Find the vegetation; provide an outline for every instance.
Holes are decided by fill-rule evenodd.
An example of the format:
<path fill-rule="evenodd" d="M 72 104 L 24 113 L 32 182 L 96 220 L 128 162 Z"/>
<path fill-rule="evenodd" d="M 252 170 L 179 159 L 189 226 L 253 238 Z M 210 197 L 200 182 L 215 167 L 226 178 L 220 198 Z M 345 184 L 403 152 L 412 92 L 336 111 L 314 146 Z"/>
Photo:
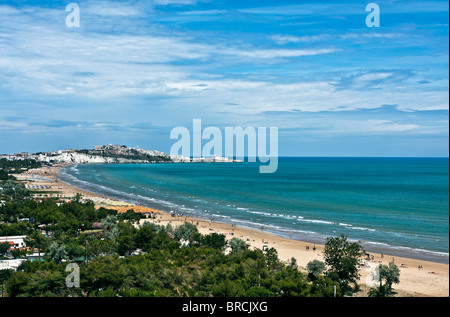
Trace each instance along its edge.
<path fill-rule="evenodd" d="M 1 243 L 0 244 L 0 256 L 6 255 L 6 254 L 8 251 L 10 247 L 11 246 L 7 243 L 5 242 Z"/>
<path fill-rule="evenodd" d="M 38 162 L 35 160 L 31 159 L 15 160 L 11 161 L 4 158 L 0 159 L 0 170 L 7 171 L 5 172 L 10 172 L 12 171 L 16 173 L 20 173 L 21 171 L 31 169 L 38 168 L 42 166 L 42 163 Z"/>
<path fill-rule="evenodd" d="M 308 276 L 311 280 L 315 280 L 316 279 L 325 271 L 326 267 L 325 263 L 321 261 L 317 260 L 313 260 L 307 264 Z"/>
<path fill-rule="evenodd" d="M 9 161 L 10 160 L 4 159 L 0 159 L 0 198 L 5 199 L 12 200 L 21 200 L 26 197 L 30 196 L 30 192 L 26 189 L 24 185 L 21 183 L 16 182 L 16 178 L 10 174 L 13 173 L 20 173 L 29 169 L 41 167 L 41 163 L 29 159 Z"/>
<path fill-rule="evenodd" d="M 9 180 L 14 180 L 15 178 L 11 175 L 9 175 L 7 171 L 2 169 L 0 169 L 0 182 L 3 182 Z"/>
<path fill-rule="evenodd" d="M 237 253 L 246 251 L 248 247 L 246 243 L 242 240 L 234 237 L 230 240 L 229 245 L 232 250 L 232 251 Z"/>
<path fill-rule="evenodd" d="M 276 250 L 272 248 L 265 251 L 248 249 L 244 241 L 234 238 L 227 244 L 224 236 L 219 234 L 201 235 L 193 224 L 187 223 L 175 229 L 170 226 L 160 226 L 147 222 L 136 228 L 129 219 L 134 219 L 133 211 L 128 211 L 126 219 L 114 210 L 102 209 L 96 210 L 91 202 L 84 203 L 77 201 L 59 206 L 53 201 L 37 202 L 26 200 L 15 202 L 6 202 L 0 209 L 0 221 L 9 220 L 1 225 L 2 234 L 6 232 L 27 235 L 27 244 L 39 251 L 43 261 L 25 262 L 4 281 L 7 296 L 238 296 L 334 296 L 335 286 L 339 297 L 342 293 L 340 280 L 333 279 L 332 273 L 322 277 L 320 270 L 321 265 L 315 265 L 313 282 L 298 270 L 295 259 L 288 262 L 280 261 Z M 67 275 L 65 268 L 69 262 L 76 262 L 80 267 L 80 288 L 68 288 L 65 283 Z M 228 253 L 223 252 L 228 245 L 232 250 Z M 19 222 L 23 217 L 34 221 Z M 180 242 L 188 242 L 188 246 Z"/>
<path fill-rule="evenodd" d="M 30 197 L 30 191 L 25 188 L 24 184 L 16 182 L 12 180 L 8 180 L 3 183 L 0 183 L 0 197 L 2 197 L 7 200 L 22 200 L 26 197 Z"/>
<path fill-rule="evenodd" d="M 325 245 L 324 252 L 324 258 L 325 264 L 329 267 L 328 276 L 338 281 L 344 294 L 351 290 L 350 284 L 354 284 L 356 287 L 356 283 L 360 276 L 359 274 L 358 263 L 359 259 L 365 254 L 365 252 L 358 243 L 348 241 L 347 237 L 343 235 L 336 237 L 328 237 Z"/>
<path fill-rule="evenodd" d="M 92 203 L 72 203 L 59 206 L 51 202 L 36 203 L 30 200 L 18 203 L 9 202 L 0 208 L 0 218 L 14 220 L 20 217 L 34 218 L 34 223 L 27 223 L 22 234 L 28 234 L 27 244 L 41 251 L 43 261 L 25 262 L 6 280 L 5 285 L 8 296 L 168 296 L 308 296 L 310 287 L 305 277 L 295 268 L 278 260 L 274 252 L 251 251 L 239 249 L 225 256 L 223 251 L 226 245 L 224 236 L 217 234 L 205 236 L 199 234 L 196 227 L 187 223 L 174 231 L 169 226 L 165 227 L 147 223 L 137 228 L 125 220 L 119 221 L 115 211 L 103 209 L 96 211 Z M 80 264 L 81 280 L 81 288 L 74 289 L 65 287 L 66 265 L 65 261 L 74 261 Z M 93 223 L 100 223 L 101 230 L 95 235 L 84 234 L 85 228 L 92 228 Z M 38 229 L 40 224 L 46 224 L 46 231 L 53 233 L 47 237 Z M 182 247 L 180 240 L 189 241 L 190 247 Z M 135 250 L 141 250 L 142 254 L 130 255 Z"/>
<path fill-rule="evenodd" d="M 400 270 L 394 262 L 390 262 L 389 265 L 384 265 L 380 264 L 378 268 L 379 285 L 370 289 L 369 293 L 369 297 L 387 297 L 393 294 L 393 290 L 392 285 L 398 283 L 399 283 Z"/>

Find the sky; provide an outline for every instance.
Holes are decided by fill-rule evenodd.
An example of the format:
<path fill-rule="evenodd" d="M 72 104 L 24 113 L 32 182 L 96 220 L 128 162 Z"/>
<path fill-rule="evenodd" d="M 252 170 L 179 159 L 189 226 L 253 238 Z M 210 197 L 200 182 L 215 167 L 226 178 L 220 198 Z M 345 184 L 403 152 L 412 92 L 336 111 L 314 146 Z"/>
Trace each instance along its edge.
<path fill-rule="evenodd" d="M 170 131 L 178 125 L 192 130 L 193 119 L 201 119 L 203 127 L 269 127 L 278 127 L 278 152 L 280 156 L 396 156 L 404 157 L 449 156 L 449 1 L 374 1 L 380 8 L 380 27 L 368 27 L 366 5 L 372 1 L 203 0 L 139 0 L 117 1 L 90 0 L 52 1 L 0 1 L 0 153 L 35 152 L 77 148 L 84 149 L 103 144 L 117 144 L 169 152 L 175 140 L 170 139 Z M 71 1 L 80 7 L 80 27 L 68 27 L 66 7 Z"/>

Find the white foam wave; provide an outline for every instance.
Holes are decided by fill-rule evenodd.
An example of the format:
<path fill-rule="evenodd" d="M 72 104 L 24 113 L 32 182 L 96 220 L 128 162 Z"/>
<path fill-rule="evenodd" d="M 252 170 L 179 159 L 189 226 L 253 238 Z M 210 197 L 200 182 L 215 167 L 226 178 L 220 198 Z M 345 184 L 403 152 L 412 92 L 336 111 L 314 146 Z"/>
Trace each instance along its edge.
<path fill-rule="evenodd" d="M 368 228 L 362 227 L 351 227 L 351 229 L 365 231 L 369 231 L 374 232 L 377 230 L 375 229 Z"/>
<path fill-rule="evenodd" d="M 422 254 L 431 255 L 444 258 L 449 257 L 449 253 L 447 252 L 434 251 L 430 250 L 400 246 L 396 246 L 385 243 L 380 242 L 366 241 L 360 241 L 361 243 L 369 245 L 373 245 L 381 247 L 387 249 L 398 250 L 402 250 L 408 253 L 417 253 Z"/>
<path fill-rule="evenodd" d="M 324 224 L 328 224 L 332 225 L 336 223 L 328 221 L 323 220 L 307 219 L 298 219 L 298 221 L 302 222 L 315 223 Z"/>

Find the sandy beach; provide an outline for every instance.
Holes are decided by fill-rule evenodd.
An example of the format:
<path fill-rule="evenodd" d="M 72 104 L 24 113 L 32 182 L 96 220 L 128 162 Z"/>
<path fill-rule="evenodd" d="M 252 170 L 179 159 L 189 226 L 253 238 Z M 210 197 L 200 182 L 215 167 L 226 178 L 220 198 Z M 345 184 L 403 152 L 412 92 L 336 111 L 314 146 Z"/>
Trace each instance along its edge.
<path fill-rule="evenodd" d="M 368 290 L 373 284 L 371 274 L 376 266 L 380 264 L 387 264 L 393 260 L 400 269 L 400 283 L 392 285 L 398 296 L 437 297 L 449 297 L 449 265 L 403 257 L 398 257 L 394 254 L 382 254 L 370 252 L 373 259 L 362 261 L 360 284 L 362 289 L 355 296 L 366 296 Z M 217 222 L 211 222 L 201 219 L 183 216 L 174 216 L 164 212 L 158 212 L 156 219 L 144 219 L 140 222 L 150 221 L 163 225 L 170 223 L 175 227 L 189 221 L 196 225 L 202 234 L 206 234 L 214 232 L 224 234 L 228 240 L 234 237 L 240 238 L 247 242 L 250 248 L 274 247 L 278 252 L 279 258 L 284 261 L 289 261 L 293 256 L 301 270 L 306 270 L 307 263 L 315 259 L 323 260 L 323 245 L 315 244 L 315 251 L 312 243 L 304 242 L 281 237 L 259 230 L 254 230 Z M 24 182 L 25 186 L 39 186 L 37 197 L 56 197 L 67 200 L 73 199 L 77 193 L 81 194 L 84 198 L 93 200 L 97 206 L 129 206 L 128 202 L 120 202 L 114 199 L 79 189 L 57 180 L 57 174 L 61 166 L 47 167 L 36 170 L 31 170 L 23 174 L 15 175 L 18 180 Z"/>

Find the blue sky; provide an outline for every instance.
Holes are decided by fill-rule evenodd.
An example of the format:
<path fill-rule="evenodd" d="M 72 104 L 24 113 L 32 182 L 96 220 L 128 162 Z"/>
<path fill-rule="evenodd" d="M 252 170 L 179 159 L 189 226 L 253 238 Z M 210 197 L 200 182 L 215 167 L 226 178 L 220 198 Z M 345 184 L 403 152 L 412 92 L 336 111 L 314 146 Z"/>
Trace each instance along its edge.
<path fill-rule="evenodd" d="M 0 1 L 0 153 L 31 152 L 75 148 L 92 148 L 96 145 L 112 143 L 168 151 L 175 141 L 169 138 L 171 129 L 180 125 L 192 129 L 192 119 L 200 118 L 204 127 L 279 127 L 279 155 L 287 156 L 448 156 L 449 114 L 449 14 L 447 1 L 285 1 L 246 0 L 234 1 L 191 0 L 105 1 L 98 0 L 60 1 Z M 80 28 L 68 28 L 65 23 L 67 13 L 65 8 L 72 1 L 80 6 Z M 367 28 L 365 6 L 372 2 L 380 6 L 380 28 Z"/>

